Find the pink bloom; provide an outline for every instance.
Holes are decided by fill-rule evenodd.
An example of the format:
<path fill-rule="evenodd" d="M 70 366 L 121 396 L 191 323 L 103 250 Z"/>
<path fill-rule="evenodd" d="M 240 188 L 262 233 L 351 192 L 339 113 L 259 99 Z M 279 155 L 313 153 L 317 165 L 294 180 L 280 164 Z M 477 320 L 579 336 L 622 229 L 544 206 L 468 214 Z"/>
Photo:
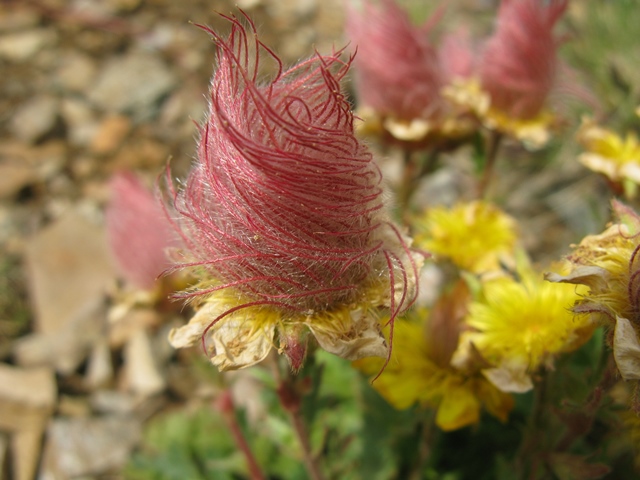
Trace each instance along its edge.
<path fill-rule="evenodd" d="M 440 94 L 445 81 L 436 49 L 429 43 L 428 34 L 435 20 L 431 19 L 421 27 L 414 26 L 405 11 L 391 0 L 382 0 L 381 6 L 374 6 L 368 0 L 364 0 L 363 11 L 359 12 L 352 8 L 348 9 L 347 26 L 347 33 L 357 51 L 355 62 L 356 72 L 355 80 L 360 102 L 376 111 L 381 116 L 390 116 L 400 120 L 429 119 L 438 115 L 444 106 Z"/>
<path fill-rule="evenodd" d="M 480 75 L 483 88 L 489 93 L 492 107 L 518 119 L 529 119 L 536 116 L 541 110 L 556 79 L 558 38 L 554 37 L 552 30 L 555 24 L 567 7 L 567 0 L 503 0 L 498 14 L 496 30 L 491 38 L 487 41 L 480 63 Z"/>
<path fill-rule="evenodd" d="M 282 345 L 295 329 L 287 324 L 307 325 L 322 345 L 332 327 L 315 323 L 315 316 L 371 299 L 370 289 L 385 284 L 375 306 L 390 305 L 392 319 L 413 302 L 411 283 L 417 267 L 402 236 L 388 222 L 383 211 L 381 177 L 368 149 L 354 137 L 352 113 L 339 85 L 350 65 L 340 60 L 340 51 L 326 56 L 317 55 L 284 72 L 278 58 L 234 18 L 229 18 L 233 28 L 227 39 L 206 28 L 218 44 L 217 69 L 212 79 L 209 115 L 201 130 L 198 158 L 182 190 L 175 194 L 175 206 L 187 251 L 185 255 L 201 280 L 198 290 L 183 294 L 205 303 L 189 324 L 173 333 L 171 339 L 175 346 L 191 345 L 196 333 L 215 344 L 212 361 L 222 369 L 245 367 L 262 359 L 274 343 L 273 332 L 278 332 L 283 352 L 297 348 L 296 359 L 305 354 L 296 343 Z M 266 84 L 257 81 L 259 65 L 265 53 L 280 66 L 275 78 Z M 344 348 L 344 343 L 333 351 L 348 358 L 360 355 L 355 347 Z M 277 321 L 266 317 L 258 312 L 276 312 Z M 353 327 L 351 341 L 362 333 Z M 245 352 L 253 344 L 251 356 Z"/>
<path fill-rule="evenodd" d="M 175 233 L 165 214 L 161 205 L 150 191 L 146 189 L 140 180 L 132 172 L 122 172 L 115 175 L 110 182 L 111 198 L 106 210 L 107 234 L 111 249 L 123 277 L 132 284 L 142 289 L 152 289 L 157 278 L 170 264 L 165 255 L 166 248 L 176 244 Z"/>

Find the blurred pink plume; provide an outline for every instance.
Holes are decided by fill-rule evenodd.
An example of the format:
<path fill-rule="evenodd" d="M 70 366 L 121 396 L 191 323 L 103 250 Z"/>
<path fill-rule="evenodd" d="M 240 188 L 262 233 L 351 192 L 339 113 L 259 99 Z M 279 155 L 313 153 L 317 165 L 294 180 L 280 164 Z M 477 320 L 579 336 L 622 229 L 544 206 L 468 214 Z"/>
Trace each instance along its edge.
<path fill-rule="evenodd" d="M 122 172 L 115 174 L 110 183 L 111 197 L 106 210 L 107 233 L 110 246 L 122 276 L 134 286 L 145 289 L 153 288 L 157 278 L 171 264 L 166 257 L 165 250 L 176 243 L 177 238 L 161 204 L 132 172 Z"/>
<path fill-rule="evenodd" d="M 212 35 L 218 46 L 217 69 L 212 78 L 208 119 L 202 127 L 197 160 L 182 190 L 174 193 L 174 204 L 179 215 L 182 237 L 193 261 L 188 265 L 206 272 L 211 288 L 185 293 L 185 297 L 203 295 L 229 287 L 240 293 L 249 302 L 230 310 L 260 305 L 307 315 L 357 301 L 362 297 L 362 284 L 384 272 L 394 279 L 390 269 L 403 267 L 397 255 L 386 251 L 382 233 L 391 229 L 399 237 L 397 231 L 388 225 L 383 214 L 381 175 L 366 147 L 354 137 L 353 118 L 349 104 L 341 92 L 340 81 L 348 71 L 350 60 L 342 61 L 339 52 L 324 56 L 319 54 L 285 71 L 277 57 L 258 40 L 252 23 L 249 30 L 235 18 L 228 18 L 233 27 L 227 39 L 204 27 Z M 273 79 L 267 83 L 258 82 L 258 68 L 266 56 L 279 68 Z M 406 294 L 398 308 L 410 302 Z"/>
<path fill-rule="evenodd" d="M 492 106 L 514 118 L 527 119 L 534 117 L 540 112 L 555 82 L 558 68 L 557 49 L 559 41 L 553 34 L 554 25 L 566 9 L 568 0 L 503 0 L 498 15 L 496 29 L 493 35 L 486 43 L 479 66 L 482 86 L 490 94 Z"/>
<path fill-rule="evenodd" d="M 427 21 L 422 27 L 414 26 L 405 11 L 392 0 L 383 0 L 377 7 L 365 0 L 361 12 L 351 5 L 347 11 L 346 32 L 352 43 L 352 48 L 357 51 L 354 64 L 356 70 L 355 81 L 360 104 L 373 108 L 381 116 L 391 116 L 400 120 L 410 120 L 418 118 L 428 119 L 438 116 L 444 106 L 440 93 L 446 79 L 439 60 L 438 53 L 428 39 L 429 32 L 438 15 Z"/>
<path fill-rule="evenodd" d="M 440 42 L 438 50 L 439 59 L 442 66 L 444 76 L 447 82 L 450 82 L 456 78 L 467 78 L 474 74 L 476 70 L 476 54 L 469 31 L 465 28 L 461 27 L 444 35 Z"/>

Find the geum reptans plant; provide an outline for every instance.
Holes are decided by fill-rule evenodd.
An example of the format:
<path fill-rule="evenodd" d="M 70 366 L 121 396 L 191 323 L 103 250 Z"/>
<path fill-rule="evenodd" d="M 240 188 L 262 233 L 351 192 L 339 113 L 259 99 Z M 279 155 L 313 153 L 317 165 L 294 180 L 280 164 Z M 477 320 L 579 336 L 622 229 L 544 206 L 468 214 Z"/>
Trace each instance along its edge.
<path fill-rule="evenodd" d="M 440 7 L 422 26 L 415 26 L 406 12 L 392 0 L 383 0 L 377 6 L 366 0 L 360 10 L 350 5 L 347 10 L 346 32 L 352 43 L 351 48 L 358 51 L 354 62 L 355 70 L 355 85 L 360 106 L 358 113 L 365 121 L 363 131 L 377 133 L 381 130 L 392 140 L 401 142 L 406 146 L 437 142 L 468 134 L 468 123 L 454 117 L 441 91 L 452 75 L 465 75 L 470 68 L 471 58 L 462 33 L 450 34 L 442 52 L 438 50 L 430 38 L 433 28 L 442 16 L 443 11 Z"/>
<path fill-rule="evenodd" d="M 390 350 L 379 328 L 378 309 L 390 309 L 390 323 L 413 303 L 417 291 L 416 278 L 422 256 L 409 251 L 409 242 L 388 219 L 383 202 L 382 177 L 367 148 L 354 137 L 351 107 L 341 92 L 340 80 L 347 74 L 351 59 L 341 60 L 341 51 L 315 56 L 285 71 L 276 55 L 259 41 L 252 22 L 249 31 L 235 18 L 227 18 L 232 30 L 226 39 L 204 26 L 218 44 L 217 69 L 212 78 L 209 115 L 201 129 L 197 160 L 182 190 L 173 194 L 178 226 L 186 246 L 181 267 L 191 267 L 200 283 L 181 296 L 193 300 L 198 311 L 188 324 L 171 332 L 170 339 L 175 348 L 202 342 L 213 363 L 222 370 L 246 367 L 262 361 L 274 346 L 288 357 L 294 370 L 300 367 L 306 354 L 309 331 L 325 350 L 351 360 L 371 355 L 387 357 Z M 273 80 L 261 83 L 257 73 L 266 54 L 278 68 Z"/>
<path fill-rule="evenodd" d="M 596 320 L 609 327 L 608 342 L 612 348 L 617 367 L 623 379 L 636 382 L 636 391 L 632 405 L 636 413 L 640 411 L 640 217 L 632 208 L 614 200 L 612 204 L 616 222 L 599 235 L 587 235 L 565 260 L 570 271 L 566 274 L 548 273 L 546 278 L 551 281 L 588 286 L 588 291 L 574 302 L 573 310 L 578 313 L 590 313 Z"/>
<path fill-rule="evenodd" d="M 554 27 L 567 8 L 568 0 L 502 0 L 493 34 L 484 44 L 477 66 L 476 79 L 460 82 L 448 91 L 447 96 L 456 103 L 465 104 L 473 110 L 488 128 L 510 135 L 534 147 L 540 146 L 548 141 L 550 127 L 554 117 L 548 108 L 548 97 L 557 85 L 560 66 L 557 54 L 560 38 L 553 34 Z"/>

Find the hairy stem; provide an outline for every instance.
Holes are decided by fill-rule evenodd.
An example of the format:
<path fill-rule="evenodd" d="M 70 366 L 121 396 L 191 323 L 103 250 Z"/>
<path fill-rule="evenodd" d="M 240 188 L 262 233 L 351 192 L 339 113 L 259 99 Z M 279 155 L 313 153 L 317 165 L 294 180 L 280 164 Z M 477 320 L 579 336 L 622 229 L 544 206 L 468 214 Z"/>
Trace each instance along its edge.
<path fill-rule="evenodd" d="M 225 390 L 216 401 L 216 408 L 220 411 L 237 446 L 244 456 L 248 466 L 251 480 L 266 480 L 267 477 L 264 475 L 246 439 L 236 418 L 235 408 L 230 390 Z"/>
<path fill-rule="evenodd" d="M 277 384 L 277 393 L 282 407 L 287 414 L 299 443 L 302 451 L 304 464 L 310 479 L 313 480 L 326 480 L 316 458 L 312 451 L 308 433 L 301 414 L 300 409 L 302 401 L 302 396 L 294 383 L 294 379 L 289 370 L 285 379 L 281 374 L 277 360 L 271 363 L 272 371 Z"/>

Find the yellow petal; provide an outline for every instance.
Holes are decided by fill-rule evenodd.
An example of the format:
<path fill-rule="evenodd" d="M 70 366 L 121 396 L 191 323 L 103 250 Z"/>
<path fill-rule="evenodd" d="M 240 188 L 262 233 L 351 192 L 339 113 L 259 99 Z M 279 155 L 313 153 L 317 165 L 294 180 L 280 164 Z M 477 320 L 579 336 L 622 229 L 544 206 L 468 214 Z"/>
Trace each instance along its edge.
<path fill-rule="evenodd" d="M 444 395 L 437 411 L 436 418 L 436 423 L 442 430 L 449 431 L 479 422 L 480 403 L 472 391 L 463 385 L 459 386 L 454 386 L 444 389 Z"/>

